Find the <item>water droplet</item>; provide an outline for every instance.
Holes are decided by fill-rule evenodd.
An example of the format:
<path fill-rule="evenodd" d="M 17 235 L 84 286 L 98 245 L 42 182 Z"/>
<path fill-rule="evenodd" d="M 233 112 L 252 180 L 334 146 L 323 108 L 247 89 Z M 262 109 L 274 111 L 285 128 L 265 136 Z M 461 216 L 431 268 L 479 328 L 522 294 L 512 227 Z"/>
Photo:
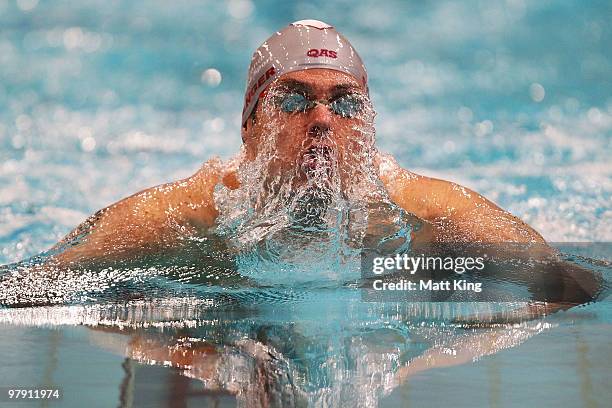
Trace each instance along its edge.
<path fill-rule="evenodd" d="M 82 42 L 84 37 L 82 29 L 79 27 L 72 27 L 65 30 L 63 35 L 63 39 L 64 45 L 66 49 L 71 50 L 76 48 L 80 46 Z"/>
<path fill-rule="evenodd" d="M 255 7 L 252 1 L 248 0 L 230 0 L 227 4 L 227 8 L 229 13 L 233 18 L 240 19 L 244 19 L 250 16 L 254 10 Z"/>
<path fill-rule="evenodd" d="M 216 87 L 220 84 L 222 80 L 222 76 L 220 72 L 216 69 L 212 68 L 209 68 L 202 72 L 201 77 L 201 81 L 211 87 Z"/>
<path fill-rule="evenodd" d="M 39 2 L 38 0 L 17 0 L 17 7 L 23 11 L 30 11 L 37 7 L 37 6 Z"/>
<path fill-rule="evenodd" d="M 484 120 L 484 121 L 477 123 L 475 127 L 475 132 L 476 136 L 481 137 L 491 133 L 492 132 L 494 127 L 492 122 L 489 120 Z"/>
<path fill-rule="evenodd" d="M 457 114 L 458 119 L 462 122 L 470 122 L 473 118 L 473 113 L 471 109 L 467 107 L 463 106 L 458 109 Z"/>
<path fill-rule="evenodd" d="M 94 150 L 96 146 L 96 142 L 95 138 L 91 137 L 87 137 L 81 141 L 81 146 L 84 152 L 90 152 Z"/>
<path fill-rule="evenodd" d="M 223 119 L 219 117 L 216 118 L 207 120 L 204 122 L 204 126 L 205 130 L 208 130 L 213 132 L 218 133 L 224 130 L 225 126 L 225 123 Z"/>
<path fill-rule="evenodd" d="M 601 122 L 602 116 L 602 115 L 601 111 L 597 108 L 593 107 L 588 110 L 587 115 L 588 119 L 593 123 L 597 123 Z"/>
<path fill-rule="evenodd" d="M 545 90 L 543 86 L 541 84 L 537 83 L 532 83 L 529 89 L 530 95 L 533 101 L 537 102 L 541 102 L 544 99 L 545 95 Z"/>

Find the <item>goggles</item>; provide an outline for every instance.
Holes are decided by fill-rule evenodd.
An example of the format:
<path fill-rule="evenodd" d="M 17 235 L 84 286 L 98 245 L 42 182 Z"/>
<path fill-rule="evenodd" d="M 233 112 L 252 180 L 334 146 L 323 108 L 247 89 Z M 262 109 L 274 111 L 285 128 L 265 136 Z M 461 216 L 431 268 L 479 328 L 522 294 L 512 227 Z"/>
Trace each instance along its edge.
<path fill-rule="evenodd" d="M 282 111 L 286 113 L 303 113 L 314 108 L 318 104 L 325 105 L 335 114 L 343 118 L 353 118 L 363 111 L 365 103 L 364 96 L 354 93 L 345 94 L 340 96 L 336 96 L 329 100 L 316 100 L 310 99 L 303 94 L 295 91 L 282 92 L 274 96 L 273 100 L 276 106 Z"/>

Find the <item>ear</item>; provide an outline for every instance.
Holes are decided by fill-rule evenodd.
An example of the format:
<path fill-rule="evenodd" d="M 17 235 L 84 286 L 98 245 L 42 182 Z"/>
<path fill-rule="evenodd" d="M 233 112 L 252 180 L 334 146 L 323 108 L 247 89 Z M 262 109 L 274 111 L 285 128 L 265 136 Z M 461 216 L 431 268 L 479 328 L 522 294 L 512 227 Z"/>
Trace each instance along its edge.
<path fill-rule="evenodd" d="M 246 144 L 246 140 L 251 136 L 252 130 L 252 125 L 249 124 L 249 120 L 247 118 L 247 123 L 242 126 L 241 127 L 241 137 L 243 144 Z"/>
<path fill-rule="evenodd" d="M 241 135 L 243 144 L 245 148 L 247 154 L 247 158 L 254 158 L 256 155 L 256 142 L 255 138 L 254 131 L 255 126 L 252 117 L 249 117 L 245 125 L 241 127 Z"/>

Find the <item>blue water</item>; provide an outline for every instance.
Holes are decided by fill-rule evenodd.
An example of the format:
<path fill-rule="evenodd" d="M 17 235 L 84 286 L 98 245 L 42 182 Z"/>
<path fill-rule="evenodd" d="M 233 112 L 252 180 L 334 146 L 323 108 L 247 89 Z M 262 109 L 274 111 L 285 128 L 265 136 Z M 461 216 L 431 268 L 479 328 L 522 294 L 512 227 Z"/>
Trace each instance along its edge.
<path fill-rule="evenodd" d="M 612 99 L 611 4 L 605 1 L 582 1 L 348 2 L 226 2 L 150 2 L 0 1 L 0 265 L 15 262 L 43 252 L 93 212 L 139 190 L 190 175 L 210 156 L 230 157 L 240 148 L 240 115 L 245 76 L 252 51 L 273 32 L 294 20 L 314 18 L 334 24 L 356 47 L 368 68 L 371 95 L 377 111 L 377 144 L 381 150 L 393 153 L 402 166 L 422 174 L 455 181 L 478 191 L 529 223 L 550 242 L 612 242 Z M 125 345 L 141 331 L 161 344 L 172 345 L 182 336 L 235 344 L 237 338 L 266 337 L 271 344 L 295 345 L 296 350 L 281 350 L 298 373 L 310 372 L 311 395 L 328 386 L 338 402 L 362 396 L 362 404 L 433 406 L 605 406 L 612 398 L 608 382 L 612 352 L 609 340 L 612 312 L 608 299 L 554 315 L 541 328 L 522 327 L 529 339 L 472 363 L 418 373 L 396 388 L 376 389 L 395 363 L 417 356 L 434 343 L 461 337 L 457 328 L 445 329 L 449 310 L 398 311 L 393 304 L 367 304 L 350 292 L 339 290 L 315 297 L 278 295 L 271 301 L 245 308 L 224 304 L 213 312 L 192 299 L 152 307 L 152 316 L 137 303 L 128 306 L 133 313 L 119 313 L 114 305 L 101 305 L 102 310 L 69 306 L 5 312 L 1 315 L 0 376 L 7 385 L 55 384 L 63 386 L 66 406 L 131 404 L 166 401 L 180 389 L 202 390 L 201 382 L 145 360 L 125 359 Z M 232 397 L 190 394 L 190 401 L 232 404 Z M 182 320 L 192 326 L 178 328 L 149 323 Z M 432 312 L 436 317 L 429 332 L 419 328 Z M 595 252 L 585 256 L 610 261 L 609 253 Z M 90 330 L 101 321 L 112 330 Z"/>

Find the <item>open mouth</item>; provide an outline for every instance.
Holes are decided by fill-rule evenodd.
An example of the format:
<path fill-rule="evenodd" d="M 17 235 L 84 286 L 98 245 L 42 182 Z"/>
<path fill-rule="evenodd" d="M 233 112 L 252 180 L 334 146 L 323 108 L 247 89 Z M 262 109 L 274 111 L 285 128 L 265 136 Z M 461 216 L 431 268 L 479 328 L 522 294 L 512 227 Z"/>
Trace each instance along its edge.
<path fill-rule="evenodd" d="M 312 146 L 303 153 L 302 158 L 302 168 L 307 174 L 318 169 L 329 169 L 331 165 L 333 150 L 330 146 Z"/>

